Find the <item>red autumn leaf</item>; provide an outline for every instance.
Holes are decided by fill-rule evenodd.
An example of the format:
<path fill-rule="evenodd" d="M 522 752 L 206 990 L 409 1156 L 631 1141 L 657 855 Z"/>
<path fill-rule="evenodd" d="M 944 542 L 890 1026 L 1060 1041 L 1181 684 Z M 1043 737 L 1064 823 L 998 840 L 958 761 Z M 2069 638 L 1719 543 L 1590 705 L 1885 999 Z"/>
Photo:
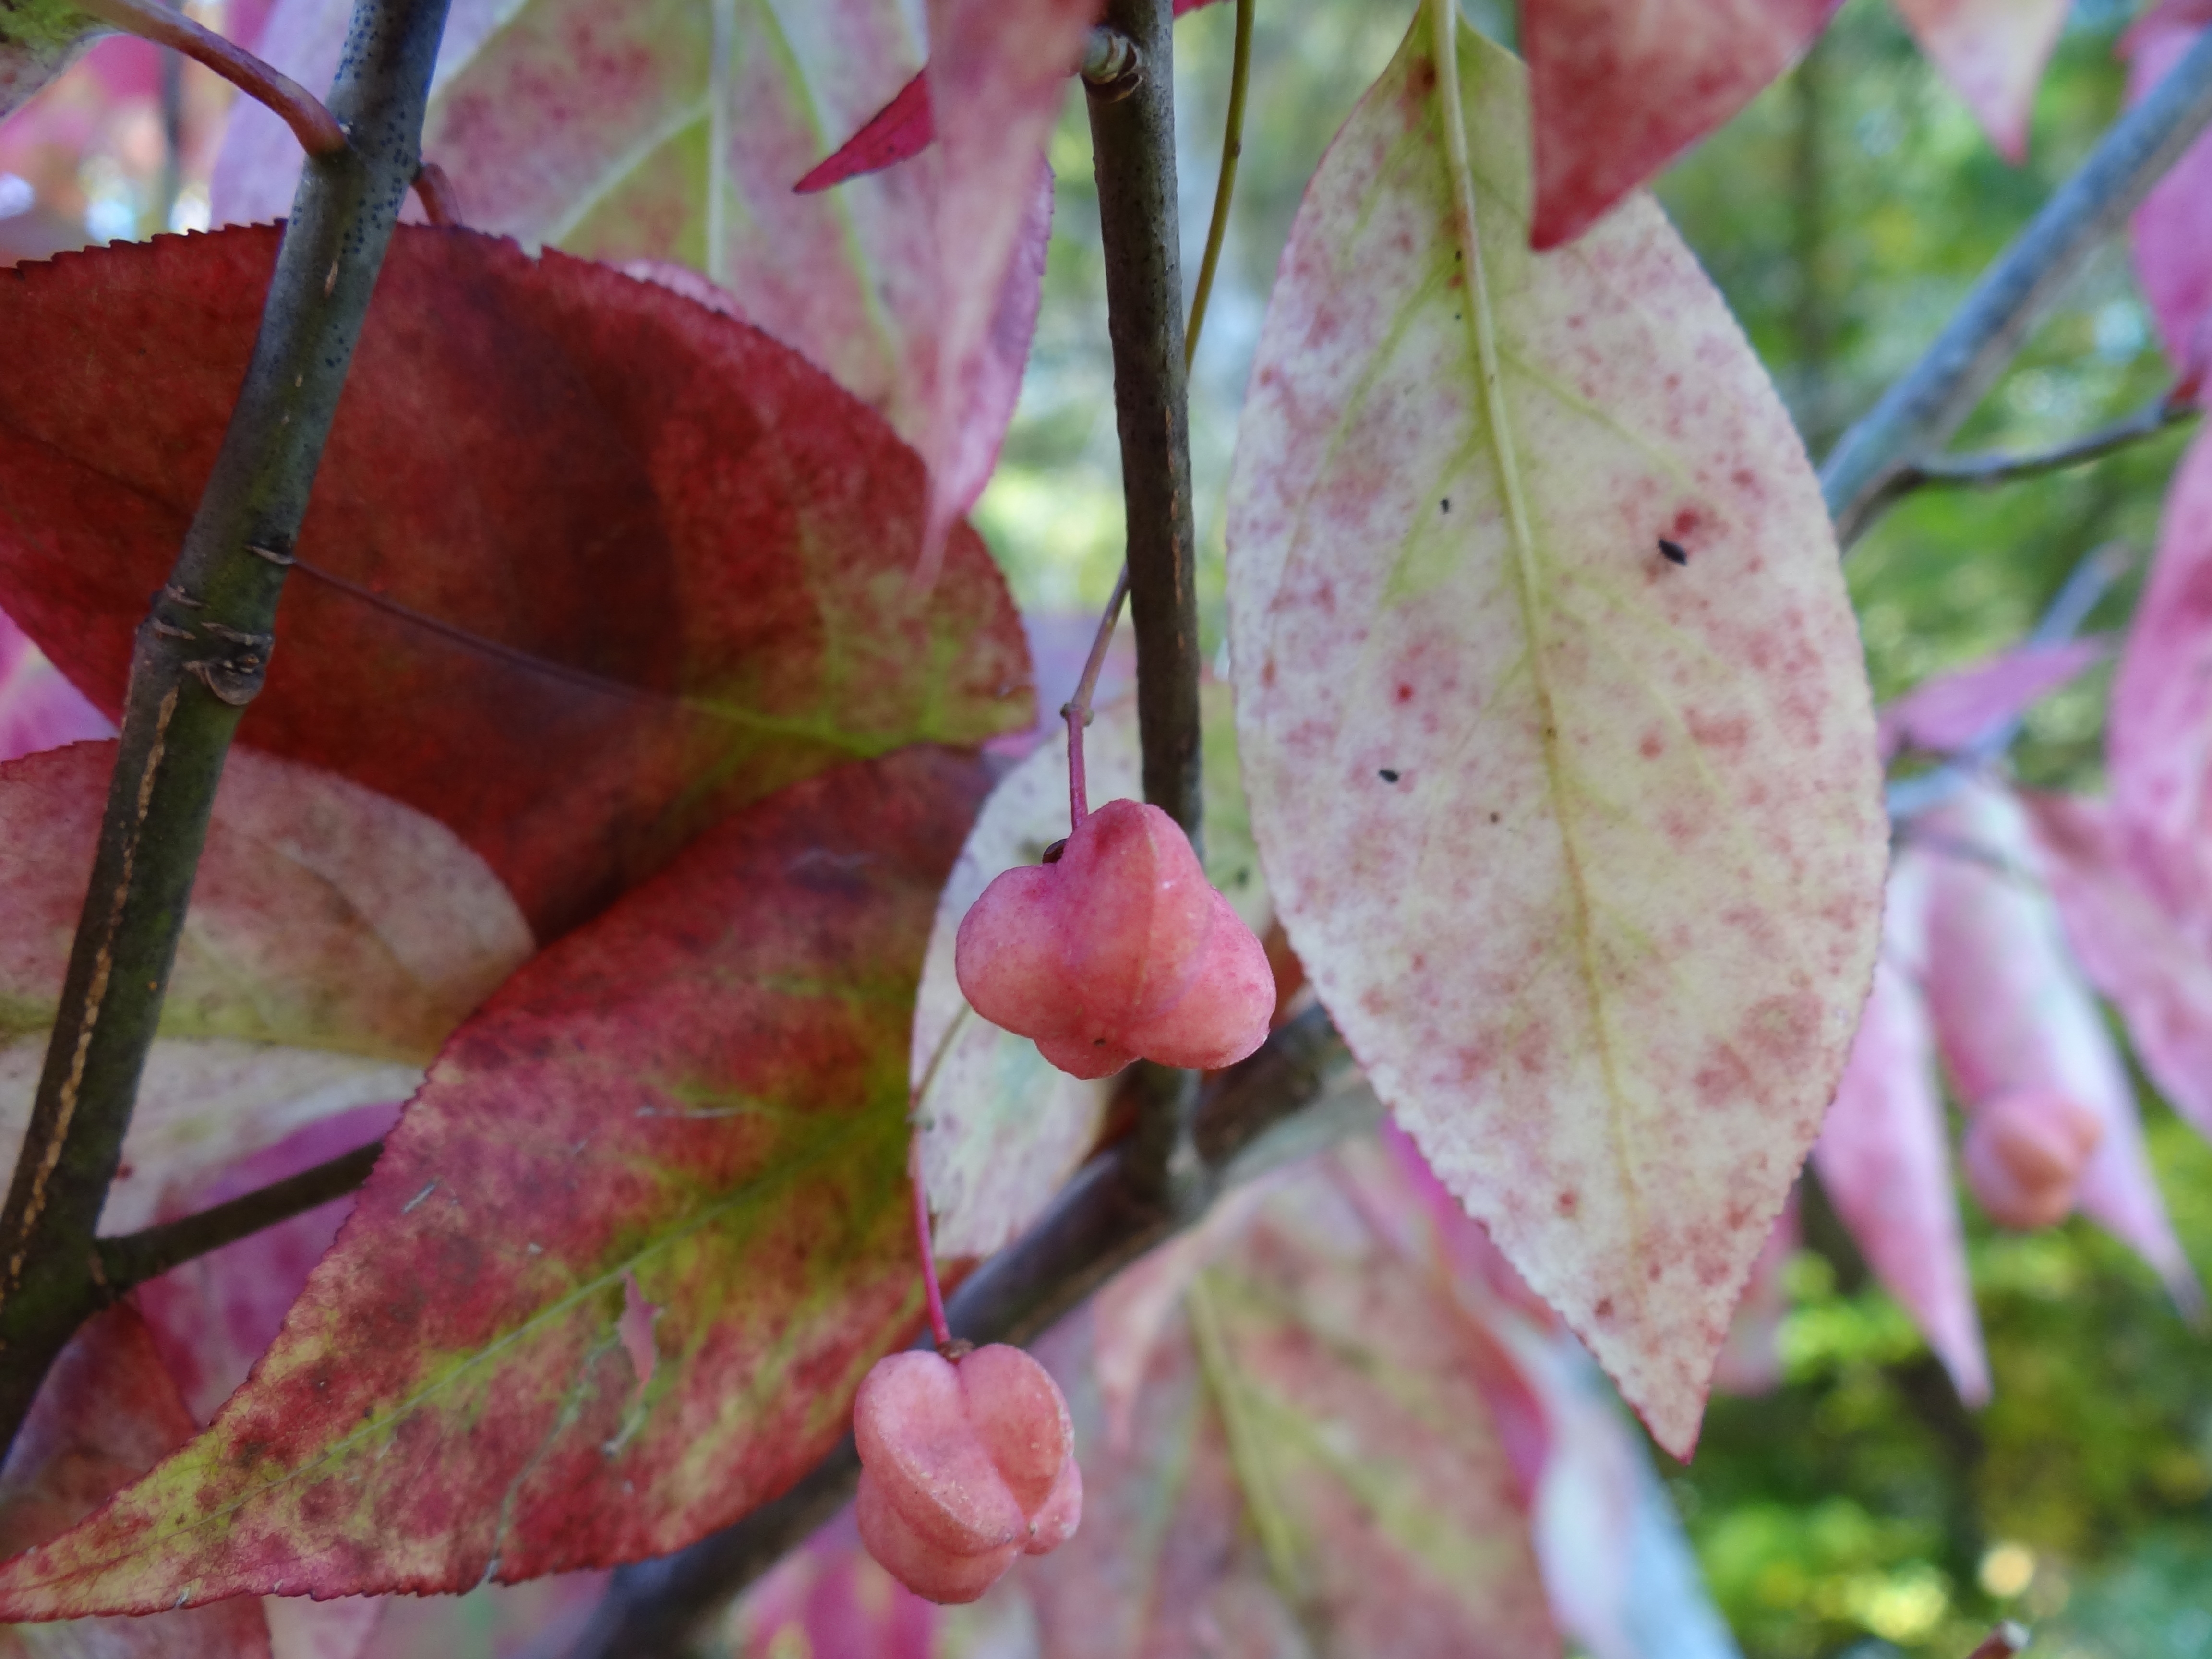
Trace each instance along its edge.
<path fill-rule="evenodd" d="M 2158 547 L 2118 662 L 2112 690 L 2106 745 L 2115 811 L 2125 827 L 2175 848 L 2196 846 L 2212 826 L 2212 434 L 2200 434 L 2184 454 L 2167 490 Z"/>
<path fill-rule="evenodd" d="M 2033 99 L 2046 63 L 2065 21 L 2069 0 L 1897 0 L 1898 9 L 1924 53 L 1958 91 L 2000 153 L 2015 164 L 2025 161 Z"/>
<path fill-rule="evenodd" d="M 82 1327 L 54 1364 L 0 1471 L 0 1551 L 11 1554 L 60 1534 L 189 1437 L 195 1428 L 137 1313 L 125 1303 L 100 1314 Z M 31 1659 L 46 1654 L 98 1655 L 100 1659 L 269 1659 L 270 1632 L 258 1603 L 244 1599 L 143 1618 L 88 1620 L 22 1632 L 0 1628 L 0 1659 Z"/>
<path fill-rule="evenodd" d="M 287 1312 L 356 1202 L 347 1194 L 180 1265 L 138 1287 L 134 1295 L 166 1365 L 197 1425 L 209 1422 L 276 1335 Z M 398 1118 L 398 1104 L 392 1103 L 357 1106 L 313 1120 L 283 1140 L 216 1171 L 192 1170 L 165 1185 L 154 1221 L 171 1221 L 284 1178 L 381 1138 Z"/>
<path fill-rule="evenodd" d="M 1840 0 L 1651 0 L 1629 6 L 1614 0 L 1524 0 L 1521 34 L 1532 84 L 1536 185 L 1532 246 L 1542 251 L 1571 240 L 1699 138 L 1732 117 L 1812 43 Z"/>
<path fill-rule="evenodd" d="M 846 131 L 913 73 L 921 54 L 909 6 L 888 0 L 773 10 L 740 7 L 725 26 L 708 0 L 660 0 L 617 8 L 591 0 L 458 0 L 447 28 L 423 144 L 453 178 L 471 225 L 617 263 L 649 259 L 687 265 L 725 290 L 728 303 L 877 409 L 933 463 L 939 528 L 969 508 L 988 477 L 1012 410 L 1039 302 L 1050 195 L 1024 190 L 1006 209 L 1020 235 L 1014 257 L 972 241 L 958 252 L 990 272 L 981 294 L 941 288 L 939 212 L 950 199 L 934 162 L 820 201 L 794 195 L 790 186 L 830 131 Z M 297 141 L 273 118 L 242 104 L 216 171 L 213 208 L 219 218 L 271 218 L 286 210 L 300 167 Z M 351 10 L 349 0 L 283 0 L 271 25 L 268 56 L 308 86 L 323 85 L 335 65 Z M 988 331 L 976 333 L 969 311 L 988 313 Z"/>
<path fill-rule="evenodd" d="M 719 824 L 601 918 L 534 957 L 447 1045 L 269 1353 L 208 1431 L 77 1531 L 0 1569 L 0 1617 L 148 1609 L 240 1592 L 349 1594 L 449 1590 L 611 1563 L 677 1548 L 783 1489 L 840 1437 L 860 1374 L 911 1326 L 918 1308 L 905 1179 L 906 1030 L 935 897 L 986 781 L 978 764 L 924 747 L 813 777 Z M 626 1275 L 659 1309 L 654 1378 L 641 1386 L 620 1340 Z"/>
<path fill-rule="evenodd" d="M 2010 1093 L 2047 1090 L 2064 1094 L 2102 1124 L 2102 1136 L 2081 1181 L 2078 1197 L 2082 1210 L 2144 1257 L 2185 1308 L 2200 1304 L 2203 1294 L 2166 1217 L 2144 1145 L 2131 1084 L 2090 989 L 2070 952 L 2018 800 L 1994 786 L 1978 785 L 1917 823 L 1930 849 L 1927 990 L 1938 1044 L 1960 1096 L 1969 1112 Z"/>
<path fill-rule="evenodd" d="M 112 735 L 115 728 L 76 690 L 30 640 L 0 611 L 0 763 L 42 750 Z"/>
<path fill-rule="evenodd" d="M 783 347 L 749 327 L 606 268 L 465 233 L 403 228 L 388 257 L 316 485 L 276 630 L 280 646 L 247 732 L 258 747 L 331 769 L 443 819 L 493 866 L 545 938 L 573 925 L 653 869 L 714 817 L 829 764 L 921 739 L 966 743 L 1028 721 L 1027 665 L 1017 617 L 981 541 L 957 530 L 943 583 L 926 598 L 908 585 L 926 507 L 923 469 L 875 416 Z M 253 335 L 276 239 L 271 229 L 112 246 L 0 279 L 0 471 L 12 508 L 0 535 L 0 603 L 103 710 L 116 709 L 145 594 L 162 581 L 214 456 Z"/>
<path fill-rule="evenodd" d="M 925 68 L 901 88 L 897 94 L 841 146 L 803 176 L 793 188 L 799 193 L 815 193 L 908 160 L 927 148 L 937 137 L 927 64 Z M 1172 15 L 1177 17 L 1211 3 L 1215 0 L 1175 0 Z"/>
<path fill-rule="evenodd" d="M 1988 1365 L 1970 1280 L 1942 1104 L 1936 1083 L 1933 1036 L 1920 981 L 1926 973 L 1928 853 L 1908 848 L 1890 872 L 1882 953 L 1846 1067 L 1812 1158 L 1831 1202 L 1875 1275 L 1913 1320 L 1950 1376 L 1960 1400 L 1978 1406 L 1990 1396 Z"/>
<path fill-rule="evenodd" d="M 2147 195 L 2131 220 L 2136 270 L 2171 359 L 2185 378 L 2194 381 L 2212 367 L 2212 220 L 2203 205 L 2212 195 L 2212 134 L 2199 137 Z M 2136 22 L 2121 41 L 2120 52 L 2129 61 L 2128 95 L 2131 102 L 2141 100 L 2176 63 L 2212 18 L 2212 4 L 2204 0 L 2166 0 Z"/>
<path fill-rule="evenodd" d="M 1932 678 L 1878 712 L 1878 739 L 1885 761 L 1910 748 L 1942 756 L 1963 751 L 2047 696 L 2065 685 L 2110 652 L 2109 641 L 2092 637 L 2050 645 L 2024 644 L 1960 669 Z"/>

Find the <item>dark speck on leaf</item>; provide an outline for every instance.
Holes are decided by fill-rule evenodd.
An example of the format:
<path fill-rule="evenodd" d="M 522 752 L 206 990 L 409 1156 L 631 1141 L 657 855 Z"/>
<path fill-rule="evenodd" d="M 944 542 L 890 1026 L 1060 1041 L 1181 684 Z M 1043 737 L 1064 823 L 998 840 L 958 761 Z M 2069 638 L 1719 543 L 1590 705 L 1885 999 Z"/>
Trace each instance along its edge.
<path fill-rule="evenodd" d="M 1688 551 L 1677 542 L 1662 537 L 1658 539 L 1658 550 L 1669 562 L 1678 566 L 1686 566 L 1689 562 Z"/>
<path fill-rule="evenodd" d="M 1055 841 L 1047 847 L 1042 853 L 1041 861 L 1045 864 L 1057 863 L 1061 859 L 1067 843 L 1066 837 Z"/>
<path fill-rule="evenodd" d="M 1440 510 L 1448 514 L 1450 509 L 1450 501 L 1448 496 L 1440 501 Z"/>
<path fill-rule="evenodd" d="M 1381 769 L 1378 773 L 1382 781 L 1395 784 L 1399 781 L 1401 774 L 1397 771 L 1389 769 Z"/>

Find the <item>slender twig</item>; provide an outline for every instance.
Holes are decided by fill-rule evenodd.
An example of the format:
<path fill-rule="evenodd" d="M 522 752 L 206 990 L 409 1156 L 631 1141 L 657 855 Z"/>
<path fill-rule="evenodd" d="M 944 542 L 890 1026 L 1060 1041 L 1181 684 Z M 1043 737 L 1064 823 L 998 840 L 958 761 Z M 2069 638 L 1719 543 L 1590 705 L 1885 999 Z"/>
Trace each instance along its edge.
<path fill-rule="evenodd" d="M 137 636 L 114 771 L 89 882 L 27 1130 L 0 1222 L 0 1445 L 10 1441 L 53 1357 L 105 1294 L 94 1279 L 95 1224 L 118 1164 L 145 1056 L 153 1040 L 225 755 L 240 717 L 263 683 L 283 577 L 398 206 L 417 168 L 420 127 L 447 0 L 359 0 L 331 102 L 352 143 L 308 159 L 281 244 L 255 347 L 216 461 L 173 569 Z"/>
<path fill-rule="evenodd" d="M 927 1317 L 935 1345 L 942 1352 L 952 1344 L 937 1265 L 930 1221 L 929 1204 L 921 1156 L 919 1127 L 910 1139 L 908 1164 L 910 1203 L 916 1238 L 919 1265 L 923 1283 Z"/>
<path fill-rule="evenodd" d="M 2010 1620 L 2001 1624 L 1972 1651 L 1967 1659 L 2012 1659 L 2029 1646 L 2029 1633 L 2024 1627 Z"/>
<path fill-rule="evenodd" d="M 1137 647 L 1137 697 L 1146 799 L 1176 821 L 1202 852 L 1197 604 L 1186 407 L 1173 114 L 1173 47 L 1170 0 L 1109 0 L 1104 21 L 1135 41 L 1143 64 L 1137 85 L 1126 97 L 1090 99 L 1127 516 L 1129 594 Z"/>
<path fill-rule="evenodd" d="M 2044 309 L 2069 282 L 2098 244 L 2120 224 L 2212 118 L 2212 30 L 2206 31 L 2146 98 L 2113 123 L 2079 170 L 2052 197 L 1983 277 L 1929 351 L 1843 437 L 1821 469 L 1822 489 L 1841 544 L 1848 548 L 1878 512 L 1890 478 L 1913 458 L 1938 452 L 2002 373 Z"/>
<path fill-rule="evenodd" d="M 2039 452 L 1996 452 L 1927 457 L 1907 460 L 1888 477 L 1861 518 L 1863 527 L 1907 494 L 1924 488 L 1985 489 L 2069 469 L 2098 460 L 2197 417 L 2201 411 L 2193 402 L 2166 395 L 2124 418 Z"/>
<path fill-rule="evenodd" d="M 80 9 L 111 27 L 169 47 L 209 69 L 283 118 L 309 156 L 328 156 L 344 150 L 348 136 L 329 108 L 302 87 L 251 52 L 156 0 L 75 0 Z"/>
<path fill-rule="evenodd" d="M 96 1241 L 100 1284 L 112 1296 L 191 1261 L 353 1192 L 366 1181 L 383 1148 L 378 1140 L 194 1214 L 127 1235 Z"/>
<path fill-rule="evenodd" d="M 458 195 L 449 176 L 434 162 L 423 161 L 414 180 L 414 191 L 423 209 L 428 222 L 434 226 L 447 227 L 461 225 L 463 220 Z"/>
<path fill-rule="evenodd" d="M 1080 828 L 1088 814 L 1087 784 L 1085 764 L 1084 731 L 1091 722 L 1095 691 L 1128 587 L 1128 571 L 1125 562 L 1105 608 L 1076 690 L 1060 712 L 1066 724 L 1071 832 Z"/>
<path fill-rule="evenodd" d="M 1237 0 L 1231 82 L 1221 156 L 1206 242 L 1193 295 L 1186 331 L 1184 357 L 1186 374 L 1194 362 L 1224 246 L 1241 154 L 1249 75 L 1253 26 L 1257 0 Z"/>
<path fill-rule="evenodd" d="M 984 1263 L 955 1291 L 947 1313 L 953 1335 L 977 1342 L 1031 1340 L 1137 1256 L 1198 1218 L 1222 1190 L 1274 1167 L 1278 1137 L 1289 1152 L 1304 1152 L 1373 1121 L 1363 1090 L 1349 1096 L 1334 1087 L 1349 1070 L 1350 1058 L 1324 1013 L 1316 1008 L 1279 1029 L 1252 1058 L 1213 1080 L 1201 1098 L 1194 1132 L 1206 1171 L 1198 1200 L 1176 1208 L 1144 1176 L 1124 1144 L 1086 1164 L 1024 1238 Z M 621 1568 L 570 1659 L 678 1659 L 723 1606 L 849 1500 L 860 1470 L 849 1437 L 789 1491 L 732 1525 L 672 1555 Z"/>

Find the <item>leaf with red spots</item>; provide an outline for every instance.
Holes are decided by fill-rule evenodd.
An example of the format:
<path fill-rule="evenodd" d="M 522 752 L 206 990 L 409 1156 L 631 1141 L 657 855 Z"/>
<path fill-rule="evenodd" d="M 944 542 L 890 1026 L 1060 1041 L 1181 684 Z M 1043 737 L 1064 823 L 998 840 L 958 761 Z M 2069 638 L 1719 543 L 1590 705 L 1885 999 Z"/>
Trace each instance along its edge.
<path fill-rule="evenodd" d="M 660 287 L 556 253 L 534 261 L 510 245 L 468 233 L 403 228 L 387 258 L 307 512 L 276 630 L 280 643 L 247 735 L 258 748 L 332 769 L 449 823 L 506 882 L 543 938 L 561 933 L 654 869 L 719 815 L 828 765 L 923 739 L 965 744 L 1028 722 L 1026 649 L 1000 578 L 977 538 L 962 529 L 933 594 L 910 590 L 927 487 L 921 464 L 874 416 L 774 340 Z M 277 240 L 272 229 L 112 246 L 0 277 L 0 474 L 11 508 L 0 530 L 0 604 L 103 710 L 118 707 L 133 631 L 167 571 L 216 453 L 254 333 Z"/>
<path fill-rule="evenodd" d="M 2026 160 L 2033 103 L 2045 65 L 2065 21 L 2069 0 L 1897 0 L 1898 9 L 1923 52 L 1959 93 L 1999 152 L 2015 165 Z"/>
<path fill-rule="evenodd" d="M 1959 670 L 1932 678 L 1881 710 L 1877 730 L 1885 760 L 1909 749 L 1944 756 L 1965 751 L 2110 654 L 2109 641 L 2089 637 L 2056 644 L 2024 644 Z"/>
<path fill-rule="evenodd" d="M 1535 203 L 1532 234 L 1535 248 L 1549 249 L 1574 239 L 1696 141 L 1729 119 L 1811 44 L 1840 0 L 1524 0 L 1521 39 L 1528 64 L 1534 119 Z"/>
<path fill-rule="evenodd" d="M 936 1246 L 946 1257 L 987 1256 L 1018 1236 L 1041 1213 L 1097 1140 L 1111 1083 L 1075 1079 L 1045 1060 L 1032 1042 L 978 1018 L 961 992 L 953 969 L 958 924 L 990 881 L 1006 868 L 1038 862 L 1049 844 L 1069 833 L 1069 802 L 1065 744 L 1049 738 L 999 783 L 978 818 L 939 901 L 914 1022 L 910 1063 L 925 1176 L 936 1221 Z M 1255 933 L 1267 928 L 1270 910 L 1252 843 L 1236 756 L 1229 688 L 1210 682 L 1201 688 L 1207 875 Z M 1100 709 L 1086 735 L 1085 758 L 1091 803 L 1141 797 L 1140 755 L 1134 702 L 1127 698 Z"/>
<path fill-rule="evenodd" d="M 2148 1159 L 2130 1081 L 2087 983 L 2070 954 L 2018 800 L 1995 785 L 1977 784 L 1916 823 L 1930 852 L 1926 990 L 1938 1044 L 1960 1097 L 1970 1114 L 2008 1093 L 2039 1088 L 2058 1091 L 2089 1110 L 2102 1127 L 2102 1136 L 2079 1182 L 2078 1201 L 2082 1211 L 2144 1257 L 2184 1308 L 2201 1306 L 2203 1293 L 2168 1219 Z"/>
<path fill-rule="evenodd" d="M 2203 209 L 2212 194 L 2212 134 L 2199 137 L 2149 191 L 2130 222 L 2136 269 L 2170 357 L 2185 380 L 2196 381 L 2212 368 L 2212 218 Z M 2206 0 L 2166 0 L 2136 23 L 2120 44 L 2129 64 L 2128 95 L 2131 102 L 2141 100 L 2178 61 L 2212 19 L 2212 4 Z"/>
<path fill-rule="evenodd" d="M 0 1471 L 0 1551 L 12 1554 L 59 1535 L 188 1438 L 195 1429 L 138 1314 L 126 1304 L 109 1309 L 87 1323 L 57 1358 Z M 259 1605 L 248 1599 L 136 1619 L 104 1619 L 16 1630 L 0 1627 L 0 1659 L 29 1659 L 46 1654 L 97 1655 L 101 1659 L 269 1659 L 270 1632 Z"/>
<path fill-rule="evenodd" d="M 1006 1583 L 1036 1607 L 1044 1650 L 1109 1657 L 1302 1650 L 1301 1629 L 1317 1651 L 1526 1659 L 1559 1651 L 1519 1488 L 1469 1358 L 1473 1325 L 1432 1276 L 1413 1270 L 1324 1161 L 1284 1183 L 1235 1236 L 1216 1240 L 1217 1255 L 1146 1346 L 1142 1383 L 1119 1433 L 1091 1370 L 1091 1328 L 1073 1322 L 1042 1346 L 1068 1396 L 1085 1481 L 1085 1524 L 1062 1550 L 1024 1564 Z"/>
<path fill-rule="evenodd" d="M 1525 88 L 1518 64 L 1462 27 L 1449 76 L 1431 52 L 1432 7 L 1331 148 L 1296 222 L 1259 348 L 1231 488 L 1229 605 L 1241 749 L 1261 859 L 1291 943 L 1378 1094 L 1515 1266 L 1568 1320 L 1668 1449 L 1686 1455 L 1732 1309 L 1832 1097 L 1872 970 L 1887 840 L 1862 651 L 1816 483 L 1784 411 L 1719 296 L 1650 202 L 1632 200 L 1571 249 L 1529 253 Z"/>
<path fill-rule="evenodd" d="M 969 506 L 987 479 L 1013 407 L 1039 302 L 1049 200 L 1025 174 L 999 227 L 1020 234 L 1018 256 L 997 246 L 981 293 L 947 295 L 938 281 L 940 200 L 952 185 L 934 158 L 823 197 L 795 195 L 792 186 L 832 138 L 853 130 L 916 72 L 923 56 L 911 7 L 895 0 L 796 5 L 749 0 L 651 0 L 614 7 L 597 0 L 456 0 L 445 37 L 422 143 L 453 180 L 469 224 L 606 261 L 671 261 L 710 277 L 744 318 L 802 354 L 878 411 L 938 468 L 937 510 L 946 523 Z M 301 163 L 297 142 L 279 121 L 240 103 L 215 171 L 213 210 L 222 220 L 271 219 L 287 211 Z M 280 0 L 263 53 L 311 88 L 327 83 L 348 26 L 351 0 Z M 954 342 L 975 320 L 963 309 L 981 309 L 986 332 Z"/>
<path fill-rule="evenodd" d="M 1988 1364 L 1973 1297 L 1947 1137 L 1948 1127 L 1936 1079 L 1934 1041 L 1922 984 L 1926 974 L 1929 852 L 1908 848 L 1898 859 L 1889 878 L 1882 953 L 1849 1060 L 1812 1158 L 1828 1198 L 1875 1273 L 1921 1330 L 1965 1402 L 1978 1406 L 1990 1396 Z"/>
<path fill-rule="evenodd" d="M 459 1589 L 665 1553 L 731 1521 L 794 1480 L 840 1437 L 861 1373 L 911 1328 L 920 1307 L 904 1185 L 907 1028 L 934 899 L 984 789 L 978 763 L 921 747 L 819 775 L 720 823 L 602 917 L 534 957 L 447 1044 L 270 1351 L 204 1433 L 81 1528 L 0 1569 L 0 1617 L 145 1609 L 242 1592 L 335 1595 Z M 641 1385 L 620 1340 L 626 1278 L 656 1307 L 654 1377 Z"/>

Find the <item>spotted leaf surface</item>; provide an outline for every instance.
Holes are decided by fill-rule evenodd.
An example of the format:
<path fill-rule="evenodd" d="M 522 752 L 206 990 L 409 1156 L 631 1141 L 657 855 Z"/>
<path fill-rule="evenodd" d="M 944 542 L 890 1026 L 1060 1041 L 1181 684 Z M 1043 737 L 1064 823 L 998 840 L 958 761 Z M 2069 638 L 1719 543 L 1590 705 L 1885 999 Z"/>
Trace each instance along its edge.
<path fill-rule="evenodd" d="M 2169 356 L 2185 380 L 2198 380 L 2212 365 L 2212 219 L 2202 208 L 2212 189 L 2212 135 L 2199 137 L 2149 191 L 2130 222 L 2136 269 Z M 2212 6 L 2201 0 L 2165 0 L 2144 15 L 2120 43 L 2129 62 L 2129 98 L 2138 100 L 2178 62 L 2203 27 L 2212 24 Z"/>
<path fill-rule="evenodd" d="M 1522 10 L 1522 45 L 1528 62 L 1534 98 L 1535 193 L 1532 233 L 1535 247 L 1545 250 L 1572 240 L 1698 138 L 1729 118 L 1812 43 L 1839 0 L 1647 0 L 1627 5 L 1614 0 L 1528 0 Z"/>
<path fill-rule="evenodd" d="M 206 1431 L 82 1528 L 0 1570 L 0 1616 L 144 1610 L 247 1591 L 319 1595 L 458 1590 L 675 1549 L 784 1488 L 843 1434 L 853 1391 L 868 1364 L 911 1328 L 919 1307 L 905 1203 L 905 1049 L 912 1000 L 934 899 L 982 793 L 981 769 L 939 749 L 919 749 L 824 773 L 723 823 L 600 919 L 535 957 L 447 1045 L 269 1353 Z M 659 1312 L 652 1380 L 641 1383 L 621 1340 L 626 1279 Z"/>
<path fill-rule="evenodd" d="M 1085 1525 L 1059 1553 L 1024 1564 L 1006 1582 L 1036 1606 L 1044 1651 L 1089 1659 L 1302 1650 L 1301 1631 L 1328 1651 L 1530 1659 L 1559 1651 L 1515 1477 L 1468 1359 L 1469 1323 L 1432 1277 L 1411 1270 L 1322 1164 L 1273 1193 L 1238 1234 L 1217 1238 L 1219 1253 L 1142 1347 L 1142 1380 L 1119 1435 L 1091 1370 L 1090 1328 L 1072 1324 L 1044 1348 L 1068 1395 L 1085 1482 Z"/>
<path fill-rule="evenodd" d="M 909 587 L 927 495 L 923 465 L 875 416 L 784 346 L 659 284 L 468 233 L 404 227 L 386 263 L 304 523 L 250 738 L 261 749 L 333 770 L 443 821 L 492 866 L 544 939 L 593 914 L 719 816 L 802 775 L 919 739 L 968 744 L 1028 722 L 1027 651 L 997 570 L 972 532 L 955 531 L 938 587 L 926 598 Z M 167 571 L 213 460 L 257 325 L 277 236 L 260 228 L 112 247 L 0 275 L 0 332 L 16 343 L 0 361 L 0 604 L 105 713 L 120 705 L 132 632 Z"/>
<path fill-rule="evenodd" d="M 1524 86 L 1518 64 L 1465 28 L 1440 75 L 1427 11 L 1331 149 L 1297 220 L 1262 336 L 1231 489 L 1229 599 L 1240 740 L 1261 860 L 1291 943 L 1379 1095 L 1528 1282 L 1564 1314 L 1667 1447 L 1686 1455 L 1730 1310 L 1827 1104 L 1863 1000 L 1877 937 L 1886 841 L 1860 645 L 1814 478 L 1784 412 L 1718 295 L 1649 200 L 1632 200 L 1572 249 L 1530 254 Z"/>
<path fill-rule="evenodd" d="M 1006 868 L 1039 862 L 1046 848 L 1069 832 L 1066 743 L 1049 737 L 998 784 L 977 820 L 939 901 L 915 1013 L 911 1060 L 924 1167 L 941 1253 L 950 1257 L 988 1255 L 1011 1241 L 1037 1216 L 1093 1146 L 1110 1091 L 1110 1080 L 1084 1081 L 1046 1062 L 1032 1042 L 977 1017 L 961 992 L 953 969 L 958 924 L 991 880 Z M 1237 759 L 1229 688 L 1210 682 L 1201 690 L 1207 876 L 1255 932 L 1265 930 L 1271 912 L 1253 847 Z M 1085 761 L 1091 804 L 1141 797 L 1140 751 L 1133 698 L 1100 708 L 1085 737 Z"/>

